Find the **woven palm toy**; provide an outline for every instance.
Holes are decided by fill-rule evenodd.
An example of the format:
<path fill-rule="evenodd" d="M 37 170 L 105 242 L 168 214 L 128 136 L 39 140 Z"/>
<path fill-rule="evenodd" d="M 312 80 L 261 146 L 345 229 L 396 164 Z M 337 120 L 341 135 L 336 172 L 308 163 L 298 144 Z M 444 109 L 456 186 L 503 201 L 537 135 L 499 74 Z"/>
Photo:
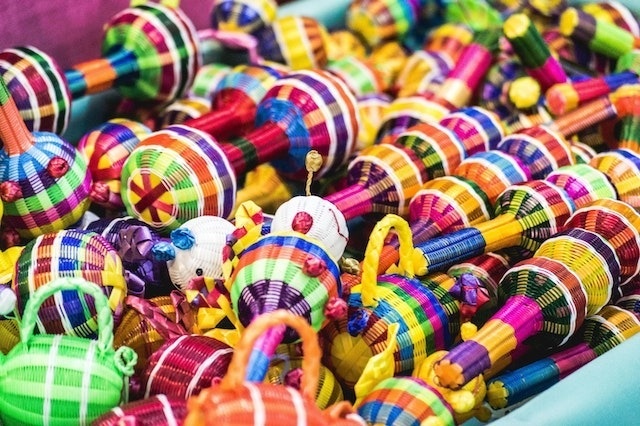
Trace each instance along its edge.
<path fill-rule="evenodd" d="M 70 116 L 71 96 L 62 70 L 52 57 L 31 45 L 1 50 L 0 55 L 0 72 L 13 98 L 28 129 L 32 131 L 46 131 L 61 134 L 66 130 Z"/>
<path fill-rule="evenodd" d="M 123 200 L 130 215 L 140 219 L 164 232 L 172 230 L 188 220 L 202 215 L 229 216 L 234 205 L 236 175 L 252 169 L 259 164 L 271 161 L 280 174 L 288 178 L 302 180 L 306 178 L 305 157 L 309 150 L 314 149 L 323 157 L 323 165 L 314 177 L 318 178 L 334 171 L 348 160 L 354 148 L 358 130 L 357 108 L 355 98 L 342 82 L 324 71 L 300 71 L 277 81 L 258 106 L 255 130 L 231 143 L 219 144 L 207 134 L 183 125 L 170 126 L 147 137 L 128 158 L 123 169 L 122 183 L 126 189 Z"/>
<path fill-rule="evenodd" d="M 19 114 L 18 109 L 5 84 L 3 79 L 0 83 L 0 135 L 6 155 L 0 163 L 0 196 L 4 206 L 3 221 L 4 227 L 15 231 L 23 238 L 27 239 L 68 227 L 78 221 L 89 207 L 89 193 L 91 178 L 84 160 L 73 146 L 56 135 L 48 132 L 30 133 Z"/>
<path fill-rule="evenodd" d="M 281 345 L 278 349 L 276 354 L 271 361 L 265 382 L 274 385 L 285 385 L 300 390 L 300 386 L 302 377 L 302 365 L 304 361 L 304 356 L 301 352 L 298 345 Z M 323 409 L 345 400 L 341 386 L 333 374 L 328 368 L 321 364 L 318 377 L 318 387 L 315 396 L 315 401 L 318 408 Z"/>
<path fill-rule="evenodd" d="M 209 387 L 226 373 L 234 350 L 225 343 L 207 336 L 185 334 L 168 339 L 155 351 L 150 355 L 141 375 L 140 386 L 141 398 L 147 398 L 153 395 L 164 395 L 186 399 L 192 395 L 196 395 L 204 389 Z"/>
<path fill-rule="evenodd" d="M 385 94 L 372 94 L 363 96 L 357 97 L 357 102 L 360 119 L 360 123 L 358 137 L 356 144 L 356 150 L 357 152 L 375 143 L 375 139 L 387 110 L 392 101 L 391 97 Z"/>
<path fill-rule="evenodd" d="M 78 142 L 77 147 L 80 153 L 84 158 L 92 178 L 92 186 L 90 194 L 90 201 L 109 209 L 120 210 L 124 207 L 120 195 L 120 179 L 122 167 L 126 159 L 142 138 L 152 132 L 148 127 L 134 121 L 115 118 L 86 133 Z"/>
<path fill-rule="evenodd" d="M 335 204 L 342 212 L 347 220 L 369 213 L 391 213 L 403 215 L 406 211 L 411 198 L 426 180 L 434 179 L 451 173 L 465 157 L 487 149 L 502 137 L 502 130 L 490 112 L 477 108 L 468 108 L 446 116 L 440 124 L 424 123 L 415 125 L 399 135 L 393 143 L 381 143 L 365 149 L 349 164 L 346 187 L 325 197 L 329 201 Z M 480 123 L 484 124 L 483 128 L 469 128 Z"/>
<path fill-rule="evenodd" d="M 597 313 L 586 318 L 580 333 L 580 342 L 564 350 L 494 378 L 487 383 L 487 400 L 493 409 L 498 409 L 508 407 L 544 391 L 599 356 L 621 344 L 640 331 L 640 319 L 633 313 L 615 306 L 605 306 Z"/>
<path fill-rule="evenodd" d="M 127 294 L 127 289 L 121 260 L 114 248 L 101 236 L 92 232 L 69 229 L 43 235 L 29 242 L 22 251 L 16 264 L 12 287 L 17 297 L 16 312 L 22 315 L 29 300 L 33 297 L 33 293 L 56 278 L 73 277 L 80 277 L 100 286 L 108 299 L 110 309 L 118 316 L 122 314 L 123 302 Z M 78 292 L 66 290 L 60 296 L 49 298 L 42 305 L 39 310 L 38 330 L 42 332 L 73 335 L 81 337 L 95 336 L 97 324 L 95 319 L 97 314 L 93 302 Z"/>
<path fill-rule="evenodd" d="M 401 0 L 354 0 L 347 9 L 346 20 L 347 28 L 356 34 L 370 47 L 374 47 L 388 40 L 402 39 L 416 23 L 419 17 L 421 8 L 425 3 L 421 1 Z"/>
<path fill-rule="evenodd" d="M 189 333 L 182 320 L 183 313 L 176 297 L 172 295 L 155 297 L 150 299 L 145 299 L 134 296 L 127 296 L 124 303 L 124 313 L 119 325 L 114 329 L 114 347 L 126 346 L 135 351 L 138 357 L 135 367 L 135 376 L 140 375 L 146 367 L 148 360 L 166 341 Z"/>
<path fill-rule="evenodd" d="M 92 422 L 92 426 L 119 426 L 125 424 L 133 424 L 137 426 L 173 425 L 182 424 L 187 414 L 186 402 L 183 398 L 179 398 L 162 395 L 155 395 L 145 399 L 135 401 L 115 407 L 99 417 Z"/>
<path fill-rule="evenodd" d="M 239 426 L 259 425 L 272 426 L 288 424 L 325 426 L 329 425 L 340 426 L 357 425 L 361 426 L 366 424 L 354 411 L 350 403 L 343 401 L 322 411 L 315 405 L 314 398 L 317 389 L 321 352 L 315 332 L 304 319 L 287 311 L 278 310 L 260 317 L 245 330 L 240 341 L 236 347 L 227 373 L 220 383 L 213 385 L 187 401 L 188 414 L 184 426 L 224 424 L 231 424 Z M 252 347 L 259 336 L 270 328 L 282 324 L 291 327 L 301 336 L 303 354 L 302 375 L 300 391 L 285 386 L 260 383 L 252 383 L 245 381 L 246 368 Z"/>
<path fill-rule="evenodd" d="M 635 208 L 640 208 L 640 154 L 628 149 L 614 149 L 614 150 L 602 152 L 593 157 L 589 164 L 598 170 L 606 174 L 616 189 L 618 199 L 627 203 Z"/>
<path fill-rule="evenodd" d="M 276 1 L 272 0 L 245 0 L 241 1 L 233 0 L 217 0 L 213 2 L 210 14 L 211 27 L 216 30 L 226 32 L 247 34 L 252 36 L 259 40 L 266 28 L 270 26 L 275 20 L 278 6 Z"/>
<path fill-rule="evenodd" d="M 337 208 L 330 203 L 316 196 L 297 196 L 280 206 L 273 217 L 270 233 L 252 242 L 247 242 L 246 248 L 236 255 L 237 263 L 226 285 L 229 289 L 231 305 L 240 324 L 245 327 L 263 315 L 278 309 L 285 309 L 309 322 L 315 330 L 319 330 L 328 320 L 341 315 L 342 311 L 339 299 L 342 293 L 338 263 L 344 251 L 349 235 L 345 219 Z M 298 336 L 283 325 L 272 329 L 261 338 L 253 351 L 247 374 L 247 380 L 262 381 L 266 375 L 269 362 L 279 344 L 296 342 Z"/>
<path fill-rule="evenodd" d="M 562 232 L 542 243 L 532 258 L 519 262 L 505 274 L 499 285 L 500 299 L 505 301 L 495 315 L 472 337 L 454 348 L 434 366 L 435 373 L 442 386 L 455 389 L 494 365 L 495 361 L 507 354 L 521 341 L 536 347 L 555 347 L 567 342 L 583 323 L 585 316 L 596 313 L 607 303 L 619 281 L 620 266 L 614 250 L 605 238 L 594 232 L 573 228 Z"/>
<path fill-rule="evenodd" d="M 233 68 L 228 65 L 220 63 L 203 64 L 198 70 L 195 76 L 192 84 L 187 93 L 187 98 L 196 98 L 211 99 L 213 94 L 222 78 Z"/>
<path fill-rule="evenodd" d="M 100 287 L 81 278 L 71 278 L 60 278 L 37 290 L 26 306 L 20 327 L 21 342 L 5 356 L 0 357 L 2 371 L 0 401 L 0 418 L 4 424 L 39 425 L 63 425 L 71 423 L 86 424 L 127 399 L 127 378 L 132 375 L 137 356 L 129 347 L 113 348 L 113 317 L 108 301 Z M 39 314 L 38 309 L 44 302 L 64 291 L 75 293 L 82 292 L 93 299 L 97 313 L 96 323 L 98 330 L 97 340 L 69 336 L 45 334 L 36 336 L 34 332 Z"/>
<path fill-rule="evenodd" d="M 361 59 L 354 56 L 348 56 L 335 60 L 329 61 L 325 69 L 343 80 L 356 97 L 375 94 L 385 92 L 388 87 L 384 81 L 382 73 L 377 69 L 373 60 Z"/>
<path fill-rule="evenodd" d="M 258 51 L 264 59 L 288 65 L 292 70 L 315 69 L 320 69 L 326 66 L 328 59 L 328 44 L 330 39 L 326 28 L 312 17 L 285 16 L 276 18 L 270 27 L 266 28 L 258 41 Z"/>
<path fill-rule="evenodd" d="M 414 125 L 425 122 L 436 123 L 445 117 L 450 111 L 445 107 L 420 95 L 415 95 L 406 97 L 399 97 L 393 100 L 387 108 L 383 116 L 382 121 L 375 139 L 376 143 L 393 142 L 398 135 Z"/>
<path fill-rule="evenodd" d="M 402 70 L 395 81 L 394 87 L 398 97 L 405 97 L 425 93 L 429 86 L 440 84 L 458 60 L 464 49 L 472 40 L 473 35 L 470 29 L 462 24 L 445 23 L 428 32 L 423 48 L 414 52 L 409 57 Z"/>
<path fill-rule="evenodd" d="M 153 297 L 156 293 L 165 293 L 169 282 L 166 264 L 155 260 L 152 255 L 152 247 L 157 243 L 164 240 L 155 230 L 139 220 L 129 217 L 123 217 L 114 219 L 100 219 L 92 222 L 83 228 L 87 231 L 94 232 L 101 235 L 117 252 L 122 262 L 129 295 Z"/>
<path fill-rule="evenodd" d="M 616 59 L 632 50 L 640 47 L 640 37 L 634 35 L 630 32 L 612 23 L 594 16 L 580 9 L 573 7 L 569 7 L 560 15 L 559 28 L 561 33 L 566 37 L 572 38 L 575 42 L 584 44 L 595 52 L 606 56 L 610 58 Z"/>
<path fill-rule="evenodd" d="M 252 129 L 256 114 L 257 106 L 278 78 L 283 76 L 278 70 L 265 65 L 240 65 L 235 67 L 223 77 L 211 97 L 211 112 L 184 121 L 185 125 L 201 130 L 223 140 L 243 134 Z"/>

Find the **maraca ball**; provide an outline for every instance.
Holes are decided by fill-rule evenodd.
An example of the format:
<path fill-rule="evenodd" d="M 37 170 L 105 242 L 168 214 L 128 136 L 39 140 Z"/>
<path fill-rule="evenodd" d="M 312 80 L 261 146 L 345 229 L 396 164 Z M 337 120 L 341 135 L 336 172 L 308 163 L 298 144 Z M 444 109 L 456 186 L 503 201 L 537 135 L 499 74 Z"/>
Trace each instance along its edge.
<path fill-rule="evenodd" d="M 125 162 L 122 173 L 123 201 L 129 215 L 141 220 L 162 232 L 169 232 L 189 220 L 204 215 L 228 217 L 235 203 L 236 183 L 235 174 L 225 154 L 218 144 L 207 134 L 182 125 L 174 125 L 154 133 L 138 145 Z"/>
<path fill-rule="evenodd" d="M 382 123 L 383 117 L 391 101 L 391 97 L 384 94 L 373 94 L 363 96 L 357 98 L 358 108 L 360 116 L 360 130 L 358 134 L 358 138 L 356 148 L 359 151 L 369 146 L 373 145 L 377 133 Z"/>
<path fill-rule="evenodd" d="M 215 0 L 211 12 L 210 19 L 212 28 L 227 32 L 239 32 L 259 37 L 264 29 L 272 24 L 276 17 L 277 3 L 273 0 Z"/>
<path fill-rule="evenodd" d="M 227 65 L 214 63 L 215 64 L 206 64 L 199 68 L 188 94 L 189 97 L 196 97 L 208 99 L 211 99 L 219 83 L 230 70 L 231 72 L 231 67 Z"/>
<path fill-rule="evenodd" d="M 453 61 L 446 55 L 431 51 L 417 50 L 410 55 L 405 65 L 398 75 L 395 84 L 397 91 L 398 97 L 405 97 L 427 93 L 430 88 L 437 84 L 441 84 L 445 77 L 453 67 Z"/>
<path fill-rule="evenodd" d="M 105 26 L 102 52 L 104 56 L 116 51 L 126 52 L 122 67 L 130 67 L 134 61 L 139 71 L 136 78 L 120 82 L 117 87 L 124 97 L 139 101 L 153 100 L 161 103 L 168 102 L 181 96 L 188 90 L 202 61 L 199 52 L 199 39 L 196 29 L 188 17 L 178 8 L 170 8 L 159 4 L 149 3 L 125 9 L 113 16 Z"/>
<path fill-rule="evenodd" d="M 6 49 L 0 52 L 0 72 L 13 98 L 28 129 L 32 131 L 44 131 L 62 134 L 66 129 L 69 120 L 70 112 L 71 97 L 64 74 L 53 58 L 36 48 L 29 46 Z"/>
<path fill-rule="evenodd" d="M 35 290 L 60 277 L 81 277 L 100 286 L 109 298 L 109 303 L 113 312 L 120 313 L 127 290 L 122 263 L 119 256 L 110 244 L 101 236 L 93 232 L 74 230 L 63 230 L 58 232 L 45 234 L 29 242 L 24 248 L 17 261 L 12 287 L 17 296 L 17 310 L 22 313 L 28 300 Z M 62 291 L 60 297 L 50 297 L 42 305 L 38 313 L 39 317 L 38 327 L 41 333 L 74 335 L 82 337 L 95 337 L 97 329 L 96 312 L 93 299 L 76 291 Z"/>
<path fill-rule="evenodd" d="M 333 204 L 317 196 L 297 196 L 282 204 L 276 211 L 271 224 L 271 232 L 295 231 L 304 234 L 308 237 L 318 241 L 328 252 L 334 260 L 338 261 L 343 254 L 349 238 L 349 233 L 344 216 Z"/>
<path fill-rule="evenodd" d="M 7 156 L 5 160 L 0 162 L 0 182 L 13 189 L 12 193 L 3 192 L 4 212 L 3 221 L 4 225 L 14 229 L 24 238 L 33 238 L 48 233 L 66 229 L 80 220 L 88 208 L 91 183 L 91 176 L 88 172 L 85 160 L 73 146 L 56 135 L 48 132 L 35 132 L 33 135 L 35 144 L 24 153 Z"/>
<path fill-rule="evenodd" d="M 101 125 L 84 135 L 78 142 L 77 148 L 86 162 L 93 181 L 91 196 L 92 201 L 107 208 L 117 209 L 122 208 L 120 178 L 124 162 L 142 138 L 151 133 L 150 129 L 140 123 L 131 120 L 115 118 Z"/>
<path fill-rule="evenodd" d="M 191 119 L 197 118 L 205 114 L 211 110 L 211 103 L 210 99 L 191 97 L 189 98 L 179 99 L 171 103 L 159 113 L 156 120 L 157 128 L 163 128 L 170 125 L 177 124 L 182 124 Z"/>

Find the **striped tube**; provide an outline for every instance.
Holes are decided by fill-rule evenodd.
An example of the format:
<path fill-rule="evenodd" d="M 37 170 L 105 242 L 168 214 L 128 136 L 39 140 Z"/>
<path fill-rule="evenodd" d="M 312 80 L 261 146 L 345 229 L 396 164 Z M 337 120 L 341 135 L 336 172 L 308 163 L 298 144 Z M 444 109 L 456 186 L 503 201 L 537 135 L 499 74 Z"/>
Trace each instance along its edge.
<path fill-rule="evenodd" d="M 555 354 L 499 376 L 487 383 L 487 400 L 493 409 L 500 409 L 513 405 L 537 394 L 547 389 L 597 357 L 622 343 L 640 331 L 640 320 L 630 312 L 614 306 L 606 306 L 599 312 L 586 318 L 581 334 L 583 342 Z"/>
<path fill-rule="evenodd" d="M 185 125 L 201 130 L 223 140 L 238 136 L 246 132 L 253 127 L 258 103 L 263 99 L 267 92 L 282 75 L 277 71 L 267 66 L 255 65 L 239 65 L 227 73 L 221 80 L 211 96 L 211 112 L 193 118 L 184 122 Z"/>
<path fill-rule="evenodd" d="M 571 37 L 574 41 L 585 44 L 593 51 L 614 59 L 616 59 L 632 50 L 640 47 L 640 38 L 610 22 L 599 19 L 582 10 L 573 7 L 569 7 L 561 14 L 560 18 L 559 27 L 562 34 L 566 37 Z"/>
<path fill-rule="evenodd" d="M 79 64 L 65 72 L 71 94 L 74 99 L 85 95 L 103 91 L 115 86 L 125 98 L 141 101 L 169 102 L 179 97 L 189 89 L 201 62 L 200 54 L 197 47 L 199 42 L 195 27 L 181 10 L 153 3 L 149 3 L 126 9 L 114 15 L 106 25 L 102 47 L 105 57 Z"/>
<path fill-rule="evenodd" d="M 64 133 L 69 122 L 71 98 L 63 72 L 53 58 L 41 51 L 33 47 L 18 47 L 10 49 L 6 49 L 0 52 L 0 72 L 17 106 L 21 116 L 30 131 L 48 131 L 59 134 Z"/>
<path fill-rule="evenodd" d="M 509 41 L 511 46 L 522 63 L 525 70 L 528 74 L 539 82 L 544 91 L 554 84 L 567 82 L 567 77 L 561 65 L 551 54 L 547 45 L 531 20 L 526 14 L 519 13 L 510 16 L 504 23 L 503 28 L 504 34 Z"/>
<path fill-rule="evenodd" d="M 578 81 L 556 84 L 551 87 L 546 91 L 545 96 L 546 105 L 551 113 L 555 115 L 561 115 L 576 108 L 581 104 L 599 97 L 608 95 L 617 89 L 624 85 L 639 83 L 638 76 L 635 72 L 627 71 L 623 72 L 610 74 L 600 77 L 596 77 Z"/>

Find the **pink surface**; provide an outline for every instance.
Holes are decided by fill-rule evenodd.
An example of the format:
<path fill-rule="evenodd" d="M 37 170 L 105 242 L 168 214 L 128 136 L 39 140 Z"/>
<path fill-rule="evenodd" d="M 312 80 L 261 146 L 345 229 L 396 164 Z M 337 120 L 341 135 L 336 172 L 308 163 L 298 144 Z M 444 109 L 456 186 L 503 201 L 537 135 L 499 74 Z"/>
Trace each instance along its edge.
<path fill-rule="evenodd" d="M 129 6 L 131 0 L 0 0 L 0 8 L 3 18 L 3 25 L 0 31 L 0 49 L 23 45 L 32 45 L 51 55 L 65 69 L 79 62 L 99 57 L 102 37 L 102 26 L 114 14 Z M 198 29 L 207 28 L 213 0 L 181 0 L 181 9 L 191 18 Z"/>

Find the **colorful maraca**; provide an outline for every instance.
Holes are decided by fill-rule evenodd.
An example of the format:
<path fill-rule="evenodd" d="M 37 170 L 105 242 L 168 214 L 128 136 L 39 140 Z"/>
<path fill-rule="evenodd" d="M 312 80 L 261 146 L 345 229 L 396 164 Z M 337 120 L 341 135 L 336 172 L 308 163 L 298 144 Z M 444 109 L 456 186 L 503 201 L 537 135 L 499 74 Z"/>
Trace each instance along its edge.
<path fill-rule="evenodd" d="M 218 85 L 227 73 L 231 71 L 232 67 L 225 64 L 213 63 L 203 65 L 198 69 L 193 82 L 187 93 L 187 98 L 202 98 L 207 100 L 211 99 Z"/>
<path fill-rule="evenodd" d="M 374 62 L 371 60 L 360 59 L 353 56 L 347 56 L 336 60 L 330 61 L 326 67 L 327 71 L 331 72 L 344 81 L 347 86 L 349 87 L 356 97 L 381 93 L 387 91 L 387 86 L 382 74 L 376 67 Z"/>
<path fill-rule="evenodd" d="M 86 164 L 79 152 L 71 145 L 53 133 L 43 132 L 30 133 L 19 114 L 18 109 L 5 84 L 3 79 L 0 83 L 0 135 L 6 155 L 0 163 L 0 196 L 4 205 L 3 223 L 24 238 L 33 238 L 43 234 L 67 228 L 79 220 L 89 207 L 89 191 L 91 183 L 91 177 Z"/>
<path fill-rule="evenodd" d="M 640 154 L 628 149 L 614 149 L 616 150 L 607 151 L 600 153 L 593 157 L 589 163 L 593 167 L 607 175 L 614 186 L 616 190 L 618 199 L 627 203 L 636 209 L 640 208 Z"/>
<path fill-rule="evenodd" d="M 521 261 L 508 271 L 500 282 L 499 290 L 503 304 L 496 314 L 473 336 L 453 349 L 434 366 L 435 373 L 441 386 L 456 389 L 492 366 L 499 359 L 515 348 L 518 343 L 526 340 L 534 346 L 554 347 L 565 343 L 581 325 L 586 315 L 594 314 L 606 304 L 619 280 L 620 267 L 614 250 L 605 239 L 596 233 L 573 227 L 549 239 L 540 245 L 533 258 Z"/>
<path fill-rule="evenodd" d="M 640 331 L 640 319 L 633 313 L 615 306 L 605 306 L 597 313 L 586 318 L 580 333 L 581 342 L 562 351 L 499 376 L 487 382 L 487 400 L 493 409 L 501 409 L 518 403 L 545 390 L 597 357 L 619 345 Z"/>
<path fill-rule="evenodd" d="M 312 17 L 286 16 L 275 19 L 272 25 L 266 28 L 258 42 L 258 51 L 264 59 L 288 65 L 292 70 L 315 69 L 325 68 L 328 60 L 328 34 L 323 25 Z"/>
<path fill-rule="evenodd" d="M 150 129 L 143 125 L 134 121 L 123 119 L 112 119 L 85 134 L 78 142 L 77 147 L 87 163 L 93 181 L 90 196 L 92 202 L 109 209 L 119 210 L 124 207 L 121 197 L 121 184 L 120 179 L 123 165 L 126 159 L 142 138 L 151 133 Z"/>
<path fill-rule="evenodd" d="M 274 0 L 245 0 L 241 1 L 231 0 L 218 0 L 213 3 L 210 15 L 211 27 L 216 30 L 231 33 L 238 33 L 247 34 L 259 39 L 266 28 L 270 26 L 276 18 L 277 4 Z"/>
<path fill-rule="evenodd" d="M 620 118 L 621 123 L 619 127 L 618 148 L 627 149 L 636 152 L 640 152 L 640 85 L 629 86 L 629 96 L 621 96 L 613 101 Z"/>
<path fill-rule="evenodd" d="M 398 135 L 414 125 L 421 123 L 427 122 L 431 123 L 438 122 L 450 111 L 445 107 L 421 95 L 415 95 L 406 97 L 399 97 L 393 100 L 387 108 L 384 115 L 376 137 L 376 143 L 391 142 L 395 140 Z"/>
<path fill-rule="evenodd" d="M 343 83 L 327 73 L 320 71 L 300 71 L 278 81 L 259 104 L 255 130 L 231 143 L 219 145 L 208 135 L 186 126 L 170 126 L 146 138 L 129 157 L 123 168 L 122 182 L 126 189 L 123 198 L 128 213 L 163 231 L 170 231 L 186 221 L 201 215 L 229 216 L 234 205 L 236 175 L 249 170 L 259 164 L 270 161 L 283 176 L 303 180 L 307 175 L 305 156 L 313 148 L 320 153 L 324 161 L 316 176 L 323 176 L 344 164 L 352 153 L 358 130 L 358 125 L 355 99 Z"/>

